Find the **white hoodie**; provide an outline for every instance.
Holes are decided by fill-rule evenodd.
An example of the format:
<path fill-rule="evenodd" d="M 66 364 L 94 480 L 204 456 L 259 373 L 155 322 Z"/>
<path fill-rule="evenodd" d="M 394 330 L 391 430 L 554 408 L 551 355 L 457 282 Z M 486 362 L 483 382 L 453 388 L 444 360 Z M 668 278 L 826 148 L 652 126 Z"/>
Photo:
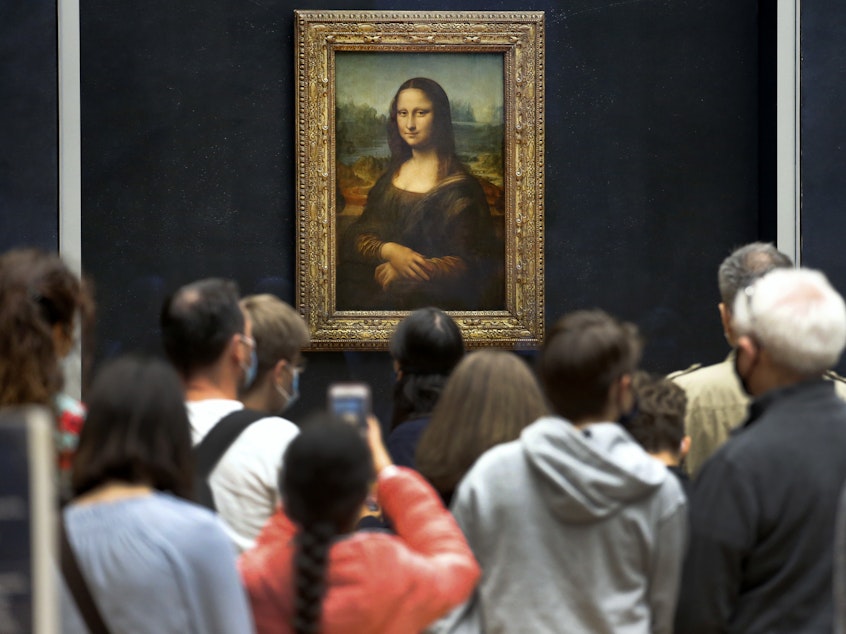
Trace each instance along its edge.
<path fill-rule="evenodd" d="M 518 440 L 492 449 L 480 458 L 458 487 L 452 509 L 484 571 L 476 599 L 433 629 L 438 632 L 504 632 L 612 634 L 671 633 L 686 539 L 686 500 L 677 479 L 615 423 L 597 423 L 580 430 L 562 418 L 544 417 L 526 428 Z"/>

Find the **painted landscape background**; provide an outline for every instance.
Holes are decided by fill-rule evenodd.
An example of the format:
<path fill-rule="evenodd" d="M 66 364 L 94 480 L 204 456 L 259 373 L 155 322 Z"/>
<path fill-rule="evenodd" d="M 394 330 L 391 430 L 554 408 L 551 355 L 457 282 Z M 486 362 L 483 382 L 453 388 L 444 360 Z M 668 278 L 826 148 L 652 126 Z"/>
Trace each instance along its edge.
<path fill-rule="evenodd" d="M 410 77 L 428 77 L 438 82 L 449 96 L 458 157 L 479 180 L 485 190 L 492 213 L 500 230 L 504 213 L 503 178 L 503 140 L 504 118 L 503 91 L 503 58 L 501 54 L 405 53 L 368 53 L 338 52 L 336 56 L 336 172 L 337 178 L 336 207 L 339 233 L 362 212 L 370 188 L 384 171 L 390 157 L 386 128 L 390 103 L 398 87 Z"/>

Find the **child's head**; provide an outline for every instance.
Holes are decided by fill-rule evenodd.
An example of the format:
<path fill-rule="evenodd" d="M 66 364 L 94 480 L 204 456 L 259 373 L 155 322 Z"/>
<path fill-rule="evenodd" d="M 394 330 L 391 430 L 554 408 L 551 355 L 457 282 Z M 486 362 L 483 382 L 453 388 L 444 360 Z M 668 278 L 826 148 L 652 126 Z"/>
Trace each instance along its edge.
<path fill-rule="evenodd" d="M 654 376 L 639 370 L 634 376 L 633 384 L 637 402 L 637 412 L 627 427 L 630 433 L 647 452 L 658 457 L 665 458 L 665 462 L 673 466 L 678 465 L 689 450 L 690 440 L 685 433 L 685 415 L 687 403 L 686 395 L 683 389 L 668 379 Z"/>

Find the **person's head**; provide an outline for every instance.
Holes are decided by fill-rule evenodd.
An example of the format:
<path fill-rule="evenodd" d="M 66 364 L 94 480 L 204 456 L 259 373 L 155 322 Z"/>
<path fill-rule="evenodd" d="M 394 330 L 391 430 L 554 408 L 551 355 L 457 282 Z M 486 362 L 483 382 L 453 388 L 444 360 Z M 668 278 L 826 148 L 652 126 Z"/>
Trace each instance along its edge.
<path fill-rule="evenodd" d="M 730 345 L 734 347 L 736 338 L 731 327 L 732 308 L 737 294 L 756 280 L 772 270 L 778 268 L 791 268 L 794 264 L 789 257 L 776 249 L 771 243 L 754 242 L 743 246 L 733 251 L 721 264 L 718 271 L 718 281 L 721 299 L 719 306 L 720 315 L 726 337 Z"/>
<path fill-rule="evenodd" d="M 683 388 L 663 377 L 655 376 L 639 370 L 634 376 L 633 381 L 634 390 L 637 401 L 637 411 L 626 427 L 628 431 L 647 452 L 657 457 L 670 466 L 677 466 L 688 453 L 690 446 L 690 437 L 685 434 L 685 416 L 687 404 L 687 398 Z"/>
<path fill-rule="evenodd" d="M 319 414 L 308 421 L 286 449 L 280 481 L 280 487 L 285 511 L 298 528 L 295 562 L 296 592 L 296 612 L 294 626 L 296 632 L 315 632 L 320 621 L 322 601 L 325 593 L 325 578 L 328 552 L 333 536 L 353 530 L 370 486 L 375 477 L 372 455 L 366 441 L 356 427 L 341 422 L 328 414 Z"/>
<path fill-rule="evenodd" d="M 481 350 L 465 356 L 450 376 L 418 445 L 415 463 L 417 470 L 427 478 L 440 493 L 449 495 L 480 455 L 495 445 L 516 439 L 523 428 L 547 413 L 546 403 L 536 378 L 526 363 L 513 353 L 493 350 Z"/>
<path fill-rule="evenodd" d="M 643 344 L 634 324 L 620 321 L 600 310 L 583 310 L 564 315 L 552 328 L 546 338 L 539 355 L 538 372 L 541 384 L 548 400 L 556 413 L 576 424 L 606 420 L 615 420 L 632 408 L 631 377 L 640 359 Z"/>
<path fill-rule="evenodd" d="M 392 336 L 389 347 L 397 371 L 392 428 L 412 417 L 431 413 L 447 378 L 464 354 L 464 343 L 460 329 L 451 317 L 438 308 L 428 307 L 413 311 L 399 323 Z"/>
<path fill-rule="evenodd" d="M 252 325 L 252 335 L 255 340 L 258 360 L 256 378 L 243 395 L 243 401 L 255 409 L 279 413 L 294 403 L 299 393 L 299 377 L 304 362 L 300 351 L 311 341 L 307 325 L 299 313 L 288 304 L 271 294 L 246 296 L 240 303 Z"/>
<path fill-rule="evenodd" d="M 842 298 L 822 273 L 808 269 L 779 269 L 768 273 L 738 294 L 735 300 L 732 325 L 737 337 L 736 370 L 748 392 L 756 396 L 771 389 L 818 376 L 836 364 L 846 344 L 846 307 Z"/>
<path fill-rule="evenodd" d="M 75 324 L 79 323 L 83 330 L 93 315 L 93 303 L 85 284 L 64 264 L 58 255 L 35 249 L 15 249 L 0 256 L 0 353 L 0 405 L 49 404 L 54 395 L 61 389 L 63 381 L 59 363 L 73 348 Z"/>
<path fill-rule="evenodd" d="M 416 77 L 407 80 L 400 86 L 390 104 L 387 126 L 388 142 L 392 157 L 392 164 L 397 166 L 412 156 L 412 147 L 433 147 L 442 162 L 451 159 L 455 154 L 455 143 L 449 98 L 441 86 L 433 80 L 425 77 Z M 416 118 L 411 115 L 423 114 L 422 118 Z M 409 131 L 409 126 L 416 128 Z"/>
<path fill-rule="evenodd" d="M 74 495 L 78 496 L 112 481 L 144 485 L 188 499 L 192 496 L 193 463 L 190 430 L 181 383 L 175 372 L 165 361 L 125 357 L 111 362 L 102 368 L 95 380 L 87 400 L 88 414 L 80 436 L 78 449 L 74 459 L 72 486 Z"/>
<path fill-rule="evenodd" d="M 191 283 L 179 289 L 165 300 L 162 310 L 160 322 L 164 349 L 169 359 L 185 381 L 189 380 L 197 373 L 222 364 L 227 376 L 240 374 L 242 379 L 249 378 L 255 348 L 251 333 L 251 326 L 240 306 L 237 285 L 229 280 L 210 278 Z"/>

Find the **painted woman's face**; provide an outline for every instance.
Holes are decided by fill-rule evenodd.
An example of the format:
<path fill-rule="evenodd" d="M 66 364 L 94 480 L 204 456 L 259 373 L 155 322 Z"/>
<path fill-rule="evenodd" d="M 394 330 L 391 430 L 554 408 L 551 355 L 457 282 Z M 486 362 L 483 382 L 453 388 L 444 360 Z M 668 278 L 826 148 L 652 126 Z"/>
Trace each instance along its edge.
<path fill-rule="evenodd" d="M 410 88 L 400 91 L 397 100 L 397 124 L 400 135 L 412 149 L 425 149 L 431 144 L 432 140 L 433 123 L 434 115 L 432 102 L 421 89 Z"/>

